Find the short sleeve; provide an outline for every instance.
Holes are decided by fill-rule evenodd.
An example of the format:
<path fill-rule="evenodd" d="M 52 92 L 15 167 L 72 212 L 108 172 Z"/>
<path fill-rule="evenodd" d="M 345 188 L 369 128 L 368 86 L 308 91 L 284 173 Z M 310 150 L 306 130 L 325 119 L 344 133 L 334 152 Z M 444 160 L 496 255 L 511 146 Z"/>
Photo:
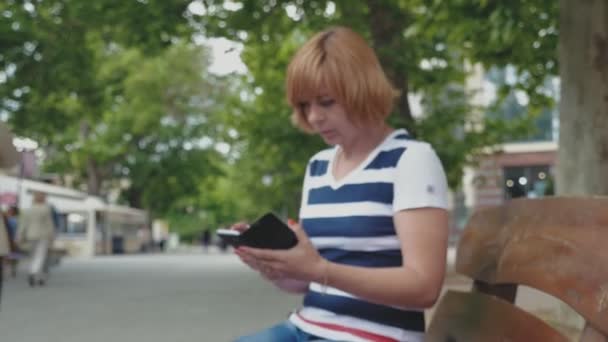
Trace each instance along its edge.
<path fill-rule="evenodd" d="M 448 189 L 446 177 L 442 164 L 437 155 L 431 146 L 425 143 L 420 143 L 411 146 L 406 149 L 397 165 L 396 175 L 394 183 L 394 188 L 393 211 L 396 212 L 401 210 L 427 207 L 431 207 L 447 209 L 448 205 Z"/>
<path fill-rule="evenodd" d="M 310 174 L 311 163 L 309 162 L 306 167 L 303 181 L 301 197 L 301 201 L 299 213 L 299 217 L 301 218 L 303 213 L 303 209 L 306 204 L 308 200 L 309 182 L 309 177 L 310 179 L 309 172 Z"/>

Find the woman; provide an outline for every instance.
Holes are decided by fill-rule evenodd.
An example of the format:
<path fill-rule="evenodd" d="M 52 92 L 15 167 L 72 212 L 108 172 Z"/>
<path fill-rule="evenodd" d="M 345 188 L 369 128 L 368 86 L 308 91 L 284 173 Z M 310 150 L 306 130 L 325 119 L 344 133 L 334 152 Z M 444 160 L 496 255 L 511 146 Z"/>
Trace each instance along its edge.
<path fill-rule="evenodd" d="M 411 139 L 405 130 L 392 128 L 385 121 L 392 109 L 397 93 L 386 78 L 375 54 L 362 37 L 348 28 L 338 27 L 318 33 L 303 46 L 292 59 L 287 72 L 287 97 L 292 108 L 294 122 L 303 130 L 320 135 L 331 148 L 321 151 L 310 159 L 305 176 L 299 223 L 289 222 L 299 240 L 298 245 L 286 252 L 239 247 L 235 252 L 246 264 L 285 291 L 305 294 L 302 308 L 292 313 L 287 321 L 253 335 L 243 337 L 238 341 L 422 341 L 425 327 L 423 309 L 432 306 L 438 298 L 444 278 L 448 231 L 447 196 L 446 178 L 441 164 L 430 144 Z M 237 224 L 232 228 L 243 230 L 247 225 Z"/>

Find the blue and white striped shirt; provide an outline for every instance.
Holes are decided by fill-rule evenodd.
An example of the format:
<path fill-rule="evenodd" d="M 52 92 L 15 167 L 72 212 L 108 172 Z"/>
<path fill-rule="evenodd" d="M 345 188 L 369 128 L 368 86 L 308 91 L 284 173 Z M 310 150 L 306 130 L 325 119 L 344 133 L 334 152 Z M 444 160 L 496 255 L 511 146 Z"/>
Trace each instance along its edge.
<path fill-rule="evenodd" d="M 401 129 L 393 132 L 369 154 L 366 160 L 340 180 L 335 180 L 332 174 L 332 165 L 339 147 L 323 150 L 312 157 L 308 165 L 304 183 L 300 217 L 303 227 L 313 243 L 323 257 L 332 262 L 363 267 L 394 267 L 402 265 L 401 244 L 396 234 L 393 219 L 394 213 L 402 210 L 426 207 L 447 208 L 447 182 L 441 163 L 430 144 L 410 139 L 405 130 Z M 356 330 L 386 337 L 388 341 L 415 341 L 422 340 L 424 325 L 423 311 L 415 309 L 409 310 L 371 303 L 335 288 L 322 289 L 322 285 L 312 282 L 304 299 L 304 307 L 290 317 L 291 321 L 303 330 L 321 337 L 343 341 L 361 341 L 370 340 L 348 331 Z"/>

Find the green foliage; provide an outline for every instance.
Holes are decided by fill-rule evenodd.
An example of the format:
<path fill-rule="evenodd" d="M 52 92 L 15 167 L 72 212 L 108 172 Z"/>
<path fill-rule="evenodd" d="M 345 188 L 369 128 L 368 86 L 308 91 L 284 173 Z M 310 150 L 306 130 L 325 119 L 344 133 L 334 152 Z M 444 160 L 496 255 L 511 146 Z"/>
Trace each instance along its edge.
<path fill-rule="evenodd" d="M 191 29 L 184 15 L 188 1 L 138 2 L 107 1 L 97 2 L 65 0 L 38 2 L 25 6 L 20 2 L 10 1 L 4 5 L 3 12 L 0 61 L 8 76 L 1 89 L 2 106 L 16 132 L 39 141 L 47 153 L 46 170 L 71 175 L 89 186 L 89 192 L 104 194 L 112 188 L 123 187 L 123 200 L 132 205 L 151 209 L 155 215 L 181 210 L 198 197 L 198 184 L 205 176 L 219 173 L 219 156 L 210 143 L 203 143 L 203 138 L 213 134 L 214 111 L 219 107 L 226 82 L 206 71 L 211 60 L 207 51 L 188 42 Z M 91 189 L 92 179 L 97 181 L 97 189 Z"/>
<path fill-rule="evenodd" d="M 145 59 L 137 50 L 118 52 L 102 70 L 100 78 L 110 81 L 116 75 L 128 75 L 105 91 L 111 93 L 112 104 L 104 114 L 103 123 L 104 128 L 99 135 L 100 146 L 113 146 L 113 178 L 128 177 L 131 181 L 126 196 L 130 204 L 137 204 L 150 209 L 157 214 L 184 209 L 192 205 L 199 193 L 199 184 L 204 177 L 219 173 L 220 156 L 211 143 L 214 132 L 214 116 L 221 104 L 217 103 L 225 90 L 224 81 L 206 71 L 210 61 L 205 49 L 188 44 L 176 44 L 157 57 Z"/>
<path fill-rule="evenodd" d="M 179 0 L 147 3 L 136 1 L 126 2 L 109 0 L 98 2 L 66 0 L 27 2 L 8 0 L 0 8 L 3 14 L 0 24 L 0 70 L 12 70 L 0 90 L 1 108 L 10 114 L 9 120 L 17 133 L 31 136 L 46 146 L 52 143 L 54 134 L 79 121 L 94 121 L 100 118 L 104 87 L 95 78 L 98 62 L 96 57 L 101 49 L 110 49 L 123 43 L 140 48 L 149 53 L 156 53 L 174 37 L 187 31 L 182 13 L 189 2 Z M 144 19 L 147 25 L 142 25 Z"/>
<path fill-rule="evenodd" d="M 485 1 L 465 0 L 453 1 L 429 0 L 429 8 L 432 13 L 435 27 L 442 27 L 450 45 L 457 45 L 462 53 L 472 61 L 480 62 L 488 69 L 494 66 L 514 66 L 517 73 L 517 82 L 511 87 L 523 90 L 530 96 L 531 106 L 540 108 L 553 105 L 553 99 L 547 96 L 543 85 L 548 77 L 557 75 L 559 66 L 557 53 L 559 1 L 549 0 L 503 1 Z M 502 93 L 507 94 L 511 89 L 503 89 Z"/>
<path fill-rule="evenodd" d="M 239 141 L 245 152 L 239 161 L 255 173 L 247 180 L 249 189 L 257 200 L 266 198 L 268 189 L 260 184 L 259 179 L 268 172 L 259 165 L 265 154 L 272 153 L 274 162 L 271 174 L 280 174 L 283 166 L 291 163 L 295 168 L 300 167 L 300 180 L 304 169 L 304 161 L 322 146 L 317 139 L 304 136 L 289 127 L 283 87 L 285 67 L 291 55 L 312 33 L 334 25 L 347 25 L 357 30 L 370 40 L 378 53 L 387 73 L 397 87 L 405 94 L 412 92 L 422 95 L 424 116 L 412 120 L 408 102 L 404 97 L 395 109 L 391 122 L 397 126 L 404 126 L 421 138 L 433 143 L 445 165 L 451 187 L 457 188 L 460 183 L 464 166 L 475 162 L 475 156 L 485 148 L 515 137 L 521 137 L 530 133 L 530 117 L 524 117 L 508 121 L 486 117 L 483 108 L 471 108 L 469 94 L 464 91 L 464 82 L 468 73 L 464 63 L 480 61 L 487 66 L 513 64 L 524 69 L 553 54 L 551 42 L 543 41 L 541 57 L 533 52 L 523 53 L 512 61 L 498 50 L 512 48 L 534 37 L 509 29 L 519 20 L 531 19 L 534 15 L 546 18 L 537 7 L 504 4 L 496 6 L 472 1 L 447 2 L 443 1 L 331 1 L 314 0 L 302 2 L 284 1 L 242 1 L 239 9 L 222 7 L 222 1 L 205 0 L 207 14 L 198 18 L 207 35 L 223 36 L 243 43 L 245 48 L 242 56 L 251 73 L 249 93 L 261 93 L 243 110 L 253 115 L 234 119 L 241 135 Z M 532 74 L 527 78 L 522 70 L 520 80 L 514 87 L 528 91 L 544 81 L 544 75 Z M 545 28 L 549 37 L 554 37 L 550 27 L 554 12 L 549 11 L 546 21 L 528 24 L 523 28 L 538 29 Z M 299 183 L 295 180 L 281 185 L 281 194 L 288 191 L 290 198 L 298 198 Z M 507 25 L 506 33 L 502 31 L 500 25 L 487 24 L 489 15 Z M 546 97 L 539 93 L 532 101 L 540 106 L 548 104 Z M 268 199 L 268 205 L 279 211 L 285 205 Z M 259 120 L 266 117 L 272 118 L 272 122 L 265 121 L 262 127 L 249 118 Z M 489 31 L 493 34 L 491 44 L 485 44 L 484 40 L 490 39 L 487 25 L 493 25 Z M 297 145 L 297 152 L 289 148 Z M 288 210 L 289 215 L 295 215 L 294 211 Z M 290 206 L 297 207 L 295 200 Z M 279 195 L 273 191 L 274 199 Z M 240 176 L 237 182 L 245 179 Z"/>
<path fill-rule="evenodd" d="M 547 76 L 557 75 L 557 0 L 501 1 L 471 0 L 333 0 L 246 0 L 235 2 L 204 0 L 205 15 L 196 16 L 186 11 L 190 1 L 177 0 L 155 1 L 94 1 L 62 0 L 26 2 L 7 0 L 0 5 L 0 109 L 18 134 L 28 136 L 41 143 L 47 155 L 46 170 L 72 175 L 89 186 L 89 191 L 102 194 L 112 188 L 122 188 L 121 202 L 152 210 L 154 216 L 168 217 L 173 229 L 187 236 L 195 236 L 199 230 L 226 225 L 239 219 L 253 219 L 270 209 L 284 216 L 297 217 L 302 179 L 308 157 L 325 147 L 319 138 L 299 132 L 290 123 L 290 111 L 285 100 L 284 79 L 286 66 L 294 51 L 313 33 L 333 25 L 347 25 L 364 35 L 373 44 L 390 79 L 403 94 L 390 120 L 395 126 L 404 127 L 435 146 L 446 168 L 451 188 L 458 188 L 464 166 L 473 163 L 484 148 L 530 133 L 534 116 L 554 104 L 544 86 Z M 245 46 L 241 56 L 248 69 L 248 74 L 219 77 L 208 73 L 209 52 L 192 44 L 190 35 L 198 30 L 208 37 L 226 37 Z M 471 90 L 464 87 L 471 63 L 482 63 L 485 68 L 512 66 L 516 72 L 516 83 L 502 85 L 497 102 L 487 109 L 471 105 Z M 527 114 L 504 120 L 498 115 L 484 115 L 509 104 L 515 90 L 522 90 L 531 98 Z M 422 98 L 423 115 L 414 119 L 407 93 Z M 230 149 L 221 153 L 215 148 L 222 143 Z"/>

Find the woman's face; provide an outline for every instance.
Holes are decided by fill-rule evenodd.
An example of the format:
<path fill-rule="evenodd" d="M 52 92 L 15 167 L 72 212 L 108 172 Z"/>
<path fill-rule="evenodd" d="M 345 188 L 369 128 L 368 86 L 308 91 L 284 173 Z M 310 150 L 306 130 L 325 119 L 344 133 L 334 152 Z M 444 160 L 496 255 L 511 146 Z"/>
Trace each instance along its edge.
<path fill-rule="evenodd" d="M 345 108 L 340 104 L 327 92 L 324 92 L 309 101 L 299 103 L 300 109 L 304 114 L 306 119 L 313 129 L 315 133 L 319 134 L 328 145 L 343 145 L 353 139 L 357 136 L 358 127 L 348 118 Z"/>

